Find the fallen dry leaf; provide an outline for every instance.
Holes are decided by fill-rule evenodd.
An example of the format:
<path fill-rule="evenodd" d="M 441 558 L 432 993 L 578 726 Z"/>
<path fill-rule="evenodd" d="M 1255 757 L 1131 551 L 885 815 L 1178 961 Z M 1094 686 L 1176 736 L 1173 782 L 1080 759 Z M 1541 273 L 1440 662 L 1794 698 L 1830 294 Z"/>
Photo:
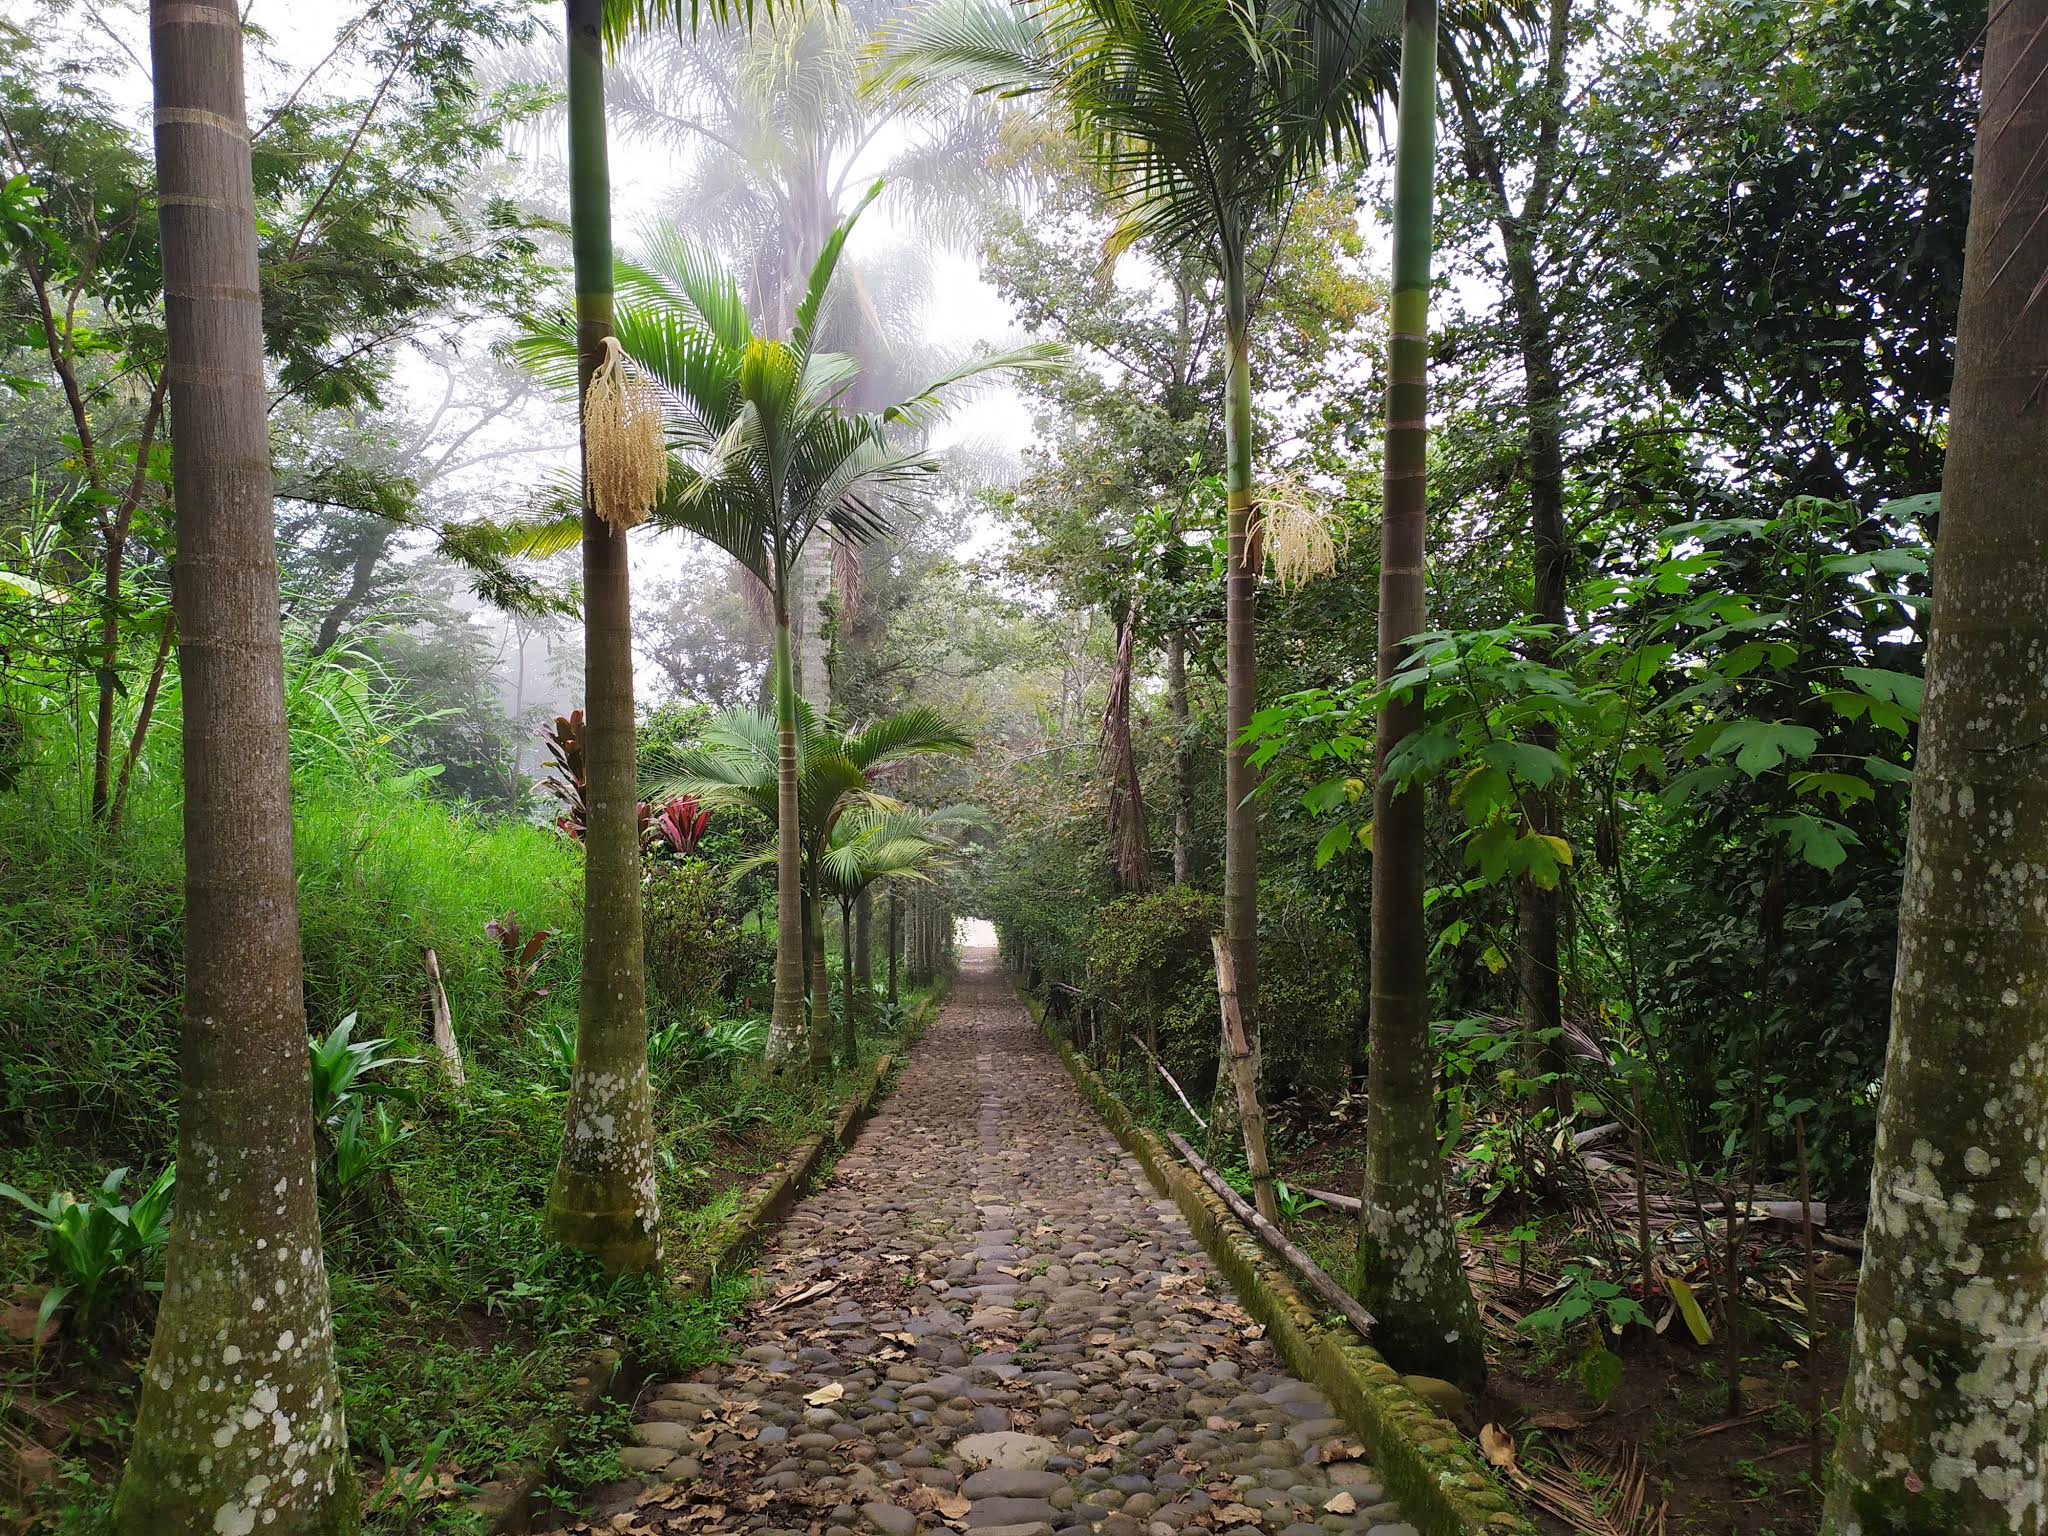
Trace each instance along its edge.
<path fill-rule="evenodd" d="M 1488 1462 L 1497 1467 L 1512 1471 L 1517 1464 L 1513 1439 L 1499 1424 L 1490 1422 L 1482 1426 L 1479 1436 L 1479 1443 L 1483 1454 Z"/>
<path fill-rule="evenodd" d="M 1347 1490 L 1340 1490 L 1321 1507 L 1327 1513 L 1338 1515 L 1348 1515 L 1354 1513 L 1358 1507 L 1356 1499 L 1352 1493 Z"/>
<path fill-rule="evenodd" d="M 805 1401 L 813 1406 L 822 1407 L 841 1400 L 845 1395 L 845 1387 L 841 1382 L 833 1381 L 805 1395 Z"/>

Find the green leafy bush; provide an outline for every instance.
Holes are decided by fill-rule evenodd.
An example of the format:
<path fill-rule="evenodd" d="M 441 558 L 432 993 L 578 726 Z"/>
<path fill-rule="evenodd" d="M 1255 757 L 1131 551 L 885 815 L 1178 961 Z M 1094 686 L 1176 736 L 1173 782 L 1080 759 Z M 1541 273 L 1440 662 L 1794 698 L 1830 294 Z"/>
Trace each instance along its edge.
<path fill-rule="evenodd" d="M 1211 937 L 1222 925 L 1222 905 L 1215 897 L 1185 886 L 1171 886 L 1147 893 L 1123 897 L 1097 908 L 1087 950 L 1089 989 L 1114 1012 L 1104 1025 L 1113 1032 L 1119 1026 L 1137 1038 L 1156 1040 L 1156 1050 L 1176 1079 L 1198 1100 L 1212 1091 L 1217 1071 L 1220 1030 Z"/>
<path fill-rule="evenodd" d="M 650 995 L 658 1007 L 673 1011 L 696 1010 L 718 996 L 726 979 L 731 923 L 724 909 L 716 873 L 703 860 L 648 860 L 643 877 L 643 916 L 647 978 Z"/>

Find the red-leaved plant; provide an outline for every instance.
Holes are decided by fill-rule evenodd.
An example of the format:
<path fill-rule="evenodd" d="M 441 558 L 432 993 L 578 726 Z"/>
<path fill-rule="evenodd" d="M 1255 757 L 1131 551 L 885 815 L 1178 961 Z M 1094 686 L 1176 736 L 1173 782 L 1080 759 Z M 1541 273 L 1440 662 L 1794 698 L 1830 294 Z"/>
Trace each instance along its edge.
<path fill-rule="evenodd" d="M 566 716 L 558 716 L 551 725 L 543 726 L 540 733 L 550 760 L 549 772 L 540 782 L 540 787 L 561 802 L 565 809 L 556 819 L 558 829 L 579 843 L 583 838 L 587 820 L 585 745 L 586 739 L 584 715 L 582 709 L 574 709 Z"/>
<path fill-rule="evenodd" d="M 550 995 L 551 988 L 536 984 L 537 973 L 544 959 L 544 951 L 555 930 L 540 928 L 529 935 L 523 932 L 516 911 L 508 911 L 503 917 L 490 920 L 485 927 L 486 935 L 498 944 L 502 955 L 501 975 L 506 991 L 508 1027 L 515 1038 L 523 1037 L 529 1010 Z"/>
<path fill-rule="evenodd" d="M 711 814 L 692 796 L 673 797 L 661 805 L 653 818 L 651 839 L 656 845 L 665 844 L 674 857 L 685 858 L 695 855 L 708 826 Z"/>

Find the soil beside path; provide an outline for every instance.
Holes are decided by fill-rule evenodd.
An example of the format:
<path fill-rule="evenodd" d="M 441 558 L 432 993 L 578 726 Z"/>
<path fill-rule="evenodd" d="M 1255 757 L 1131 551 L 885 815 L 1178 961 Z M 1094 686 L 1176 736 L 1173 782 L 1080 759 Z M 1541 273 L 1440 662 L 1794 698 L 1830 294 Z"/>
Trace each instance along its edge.
<path fill-rule="evenodd" d="M 952 1000 L 913 1054 L 899 1084 L 821 1189 L 802 1203 L 759 1260 L 764 1289 L 734 1330 L 735 1359 L 650 1388 L 636 1407 L 631 1483 L 598 1492 L 579 1530 L 658 1533 L 737 1532 L 817 1536 L 971 1529 L 980 1536 L 1172 1536 L 1186 1531 L 1268 1536 L 1414 1536 L 1320 1393 L 1286 1372 L 1170 1202 L 1155 1197 L 1136 1162 L 1115 1145 L 983 951 L 971 951 Z"/>

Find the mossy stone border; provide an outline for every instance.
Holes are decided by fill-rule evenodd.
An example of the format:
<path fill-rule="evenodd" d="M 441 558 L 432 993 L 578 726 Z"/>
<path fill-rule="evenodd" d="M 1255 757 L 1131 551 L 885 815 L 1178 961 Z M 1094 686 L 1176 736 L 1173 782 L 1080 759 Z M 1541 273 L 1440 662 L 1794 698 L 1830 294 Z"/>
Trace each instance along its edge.
<path fill-rule="evenodd" d="M 746 1261 L 802 1197 L 826 1157 L 845 1148 L 885 1093 L 897 1068 L 943 1006 L 949 986 L 942 985 L 929 994 L 903 1030 L 897 1050 L 877 1059 L 867 1079 L 842 1103 L 829 1130 L 803 1140 L 756 1183 L 711 1248 L 711 1259 L 701 1272 L 681 1277 L 677 1289 L 684 1298 L 705 1295 L 717 1276 Z M 470 1507 L 483 1516 L 489 1536 L 524 1536 L 530 1529 L 536 1495 L 569 1437 L 573 1424 L 609 1401 L 631 1401 L 661 1362 L 649 1362 L 601 1348 L 590 1356 L 569 1383 L 561 1417 L 549 1449 L 539 1461 L 519 1468 L 478 1493 Z"/>
<path fill-rule="evenodd" d="M 1425 1536 L 1538 1536 L 1535 1528 L 1483 1468 L 1456 1429 L 1403 1383 L 1396 1371 L 1342 1320 L 1327 1324 L 1253 1232 L 1135 1116 L 1026 996 L 1026 1004 L 1088 1101 L 1123 1147 L 1137 1157 L 1155 1188 L 1173 1200 L 1205 1248 L 1295 1372 L 1321 1389 L 1371 1453 L 1384 1485 Z"/>

